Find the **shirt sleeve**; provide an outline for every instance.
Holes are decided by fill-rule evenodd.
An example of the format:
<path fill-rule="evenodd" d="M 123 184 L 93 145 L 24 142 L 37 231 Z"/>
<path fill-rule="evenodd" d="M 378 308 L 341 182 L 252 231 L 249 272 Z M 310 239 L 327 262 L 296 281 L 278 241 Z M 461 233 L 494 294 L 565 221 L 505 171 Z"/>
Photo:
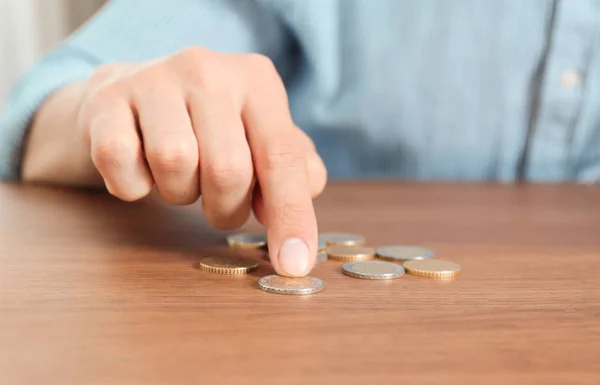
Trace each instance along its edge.
<path fill-rule="evenodd" d="M 0 180 L 19 180 L 21 176 L 21 164 L 23 147 L 31 121 L 40 104 L 53 92 L 63 86 L 90 76 L 98 65 L 115 62 L 138 62 L 165 56 L 191 46 L 199 46 L 219 52 L 244 53 L 254 52 L 269 56 L 281 71 L 286 67 L 286 57 L 283 52 L 288 46 L 288 32 L 275 13 L 265 8 L 259 0 L 111 0 L 88 22 L 24 74 L 11 91 L 0 118 Z"/>

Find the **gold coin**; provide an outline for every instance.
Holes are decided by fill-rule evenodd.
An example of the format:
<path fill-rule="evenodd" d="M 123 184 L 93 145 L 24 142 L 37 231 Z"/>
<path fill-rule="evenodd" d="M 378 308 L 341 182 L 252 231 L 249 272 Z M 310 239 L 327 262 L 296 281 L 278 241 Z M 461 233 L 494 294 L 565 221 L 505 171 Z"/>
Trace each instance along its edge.
<path fill-rule="evenodd" d="M 364 261 L 360 262 L 352 262 L 344 264 L 341 271 L 346 275 L 356 278 L 376 280 L 385 280 L 398 278 L 405 274 L 405 269 L 403 267 L 393 263 L 377 261 Z"/>
<path fill-rule="evenodd" d="M 219 256 L 221 257 L 207 257 L 201 260 L 199 265 L 202 270 L 213 273 L 220 274 L 234 275 L 247 274 L 258 269 L 259 265 L 255 260 L 247 258 Z"/>
<path fill-rule="evenodd" d="M 266 236 L 262 234 L 242 233 L 232 234 L 227 237 L 227 241 L 230 247 L 235 248 L 259 248 L 267 246 L 267 240 Z"/>
<path fill-rule="evenodd" d="M 354 246 L 360 245 L 365 243 L 365 238 L 361 235 L 345 233 L 324 233 L 319 235 L 319 250 L 322 250 L 329 246 L 337 245 Z"/>
<path fill-rule="evenodd" d="M 326 250 L 328 258 L 335 260 L 347 262 L 363 261 L 371 259 L 375 257 L 375 251 L 373 248 L 360 246 L 345 246 L 337 245 L 335 246 L 328 246 Z"/>
<path fill-rule="evenodd" d="M 461 270 L 461 266 L 453 262 L 449 261 L 433 259 L 427 259 L 423 260 L 413 260 L 405 262 L 403 265 L 407 273 L 416 276 L 440 279 L 450 279 L 458 276 Z"/>

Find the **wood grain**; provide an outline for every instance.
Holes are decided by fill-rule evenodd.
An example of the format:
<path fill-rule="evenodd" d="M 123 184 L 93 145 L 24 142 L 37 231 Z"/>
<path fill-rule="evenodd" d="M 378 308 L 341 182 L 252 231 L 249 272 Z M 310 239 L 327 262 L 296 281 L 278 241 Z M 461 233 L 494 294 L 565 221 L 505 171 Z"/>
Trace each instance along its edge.
<path fill-rule="evenodd" d="M 100 194 L 10 185 L 0 186 L 0 384 L 56 385 L 83 384 L 385 384 L 600 384 L 600 186 L 558 186 L 367 183 L 335 183 L 315 202 L 321 231 L 346 231 L 364 234 L 371 245 L 416 244 L 434 248 L 438 258 L 452 260 L 463 265 L 463 277 L 450 283 L 406 276 L 392 282 L 366 281 L 343 276 L 338 261 L 317 266 L 312 274 L 326 281 L 326 290 L 314 296 L 296 297 L 268 294 L 257 289 L 257 279 L 273 271 L 264 259 L 258 273 L 242 277 L 223 277 L 201 272 L 193 266 L 203 255 L 227 252 L 223 232 L 213 230 L 204 223 L 199 206 L 169 207 L 152 198 L 130 205 Z M 255 229 L 255 221 L 245 227 Z"/>

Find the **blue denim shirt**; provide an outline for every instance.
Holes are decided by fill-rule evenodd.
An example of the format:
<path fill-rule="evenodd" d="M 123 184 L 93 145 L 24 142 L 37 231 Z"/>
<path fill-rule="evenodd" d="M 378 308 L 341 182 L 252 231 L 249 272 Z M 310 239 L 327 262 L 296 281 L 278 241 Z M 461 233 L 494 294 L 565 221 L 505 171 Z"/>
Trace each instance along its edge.
<path fill-rule="evenodd" d="M 146 60 L 170 54 L 189 46 L 201 46 L 218 51 L 263 53 L 274 60 L 287 86 L 294 120 L 314 139 L 332 178 L 395 178 L 429 180 L 570 181 L 591 182 L 600 181 L 600 0 L 504 0 L 500 1 L 452 0 L 111 0 L 99 14 L 23 76 L 12 92 L 0 122 L 0 176 L 5 179 L 18 179 L 24 138 L 33 113 L 46 96 L 58 87 L 88 76 L 99 63 Z"/>

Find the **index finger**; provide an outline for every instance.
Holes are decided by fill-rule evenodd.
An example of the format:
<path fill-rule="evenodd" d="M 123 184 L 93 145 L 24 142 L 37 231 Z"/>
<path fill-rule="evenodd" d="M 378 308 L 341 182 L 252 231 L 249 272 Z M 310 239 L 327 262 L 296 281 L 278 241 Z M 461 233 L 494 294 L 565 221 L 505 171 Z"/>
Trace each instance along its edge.
<path fill-rule="evenodd" d="M 297 130 L 292 120 L 288 105 L 288 99 L 282 82 L 271 63 L 258 64 L 257 71 L 253 71 L 242 112 L 242 117 L 251 151 L 256 175 L 263 197 L 266 214 L 268 244 L 271 261 L 278 274 L 289 276 L 303 276 L 309 273 L 314 264 L 318 246 L 317 239 L 318 235 L 316 218 L 313 206 L 305 152 Z"/>

